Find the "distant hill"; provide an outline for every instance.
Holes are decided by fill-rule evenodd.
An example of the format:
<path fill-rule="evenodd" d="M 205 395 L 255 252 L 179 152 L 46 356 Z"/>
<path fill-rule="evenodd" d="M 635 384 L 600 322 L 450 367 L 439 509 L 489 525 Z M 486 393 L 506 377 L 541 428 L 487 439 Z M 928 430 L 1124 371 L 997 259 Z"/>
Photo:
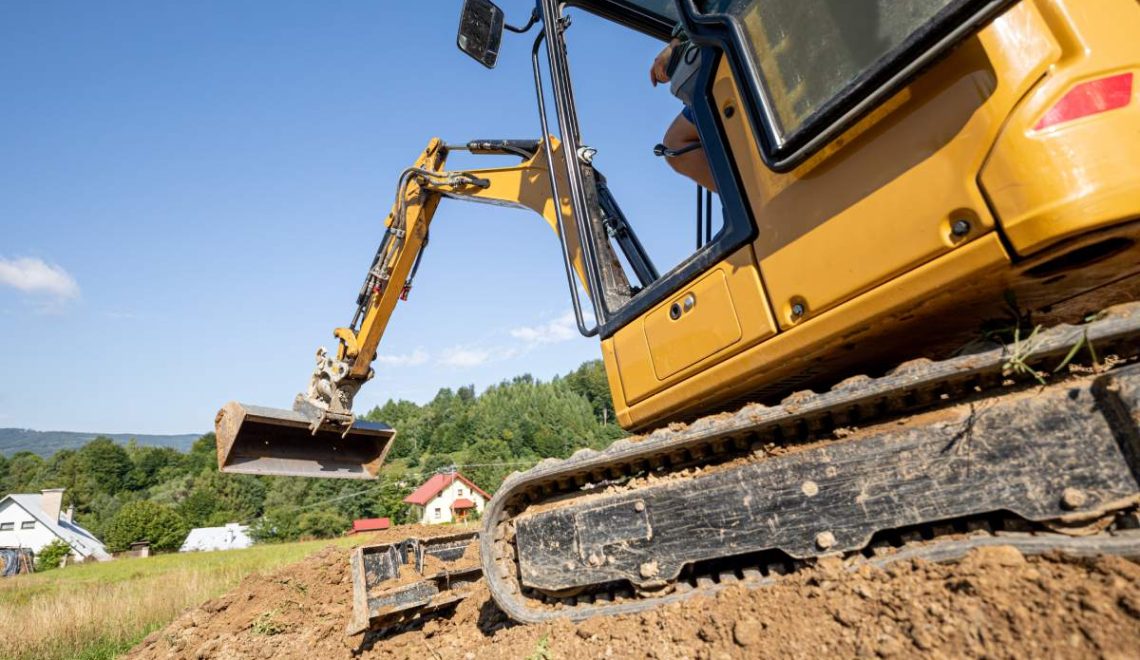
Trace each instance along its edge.
<path fill-rule="evenodd" d="M 91 433 L 56 431 L 37 431 L 29 429 L 9 428 L 0 428 L 0 455 L 8 456 L 21 451 L 30 451 L 46 458 L 63 449 L 77 449 L 98 436 L 108 437 L 123 445 L 133 438 L 141 445 L 171 447 L 183 452 L 188 451 L 192 444 L 203 434 L 160 435 Z"/>

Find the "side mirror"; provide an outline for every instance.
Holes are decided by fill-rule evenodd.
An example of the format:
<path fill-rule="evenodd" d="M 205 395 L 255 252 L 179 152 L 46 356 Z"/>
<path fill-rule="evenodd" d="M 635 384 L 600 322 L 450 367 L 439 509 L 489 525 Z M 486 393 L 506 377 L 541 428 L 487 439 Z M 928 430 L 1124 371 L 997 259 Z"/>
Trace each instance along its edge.
<path fill-rule="evenodd" d="M 490 0 L 465 0 L 462 9 L 457 41 L 458 48 L 488 68 L 493 68 L 496 64 L 504 27 L 504 12 Z"/>

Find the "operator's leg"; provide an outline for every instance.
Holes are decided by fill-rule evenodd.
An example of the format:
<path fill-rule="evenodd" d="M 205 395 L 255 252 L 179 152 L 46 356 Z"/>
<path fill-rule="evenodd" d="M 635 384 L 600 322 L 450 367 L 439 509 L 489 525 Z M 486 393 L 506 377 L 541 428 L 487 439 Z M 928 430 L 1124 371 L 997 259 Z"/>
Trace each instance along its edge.
<path fill-rule="evenodd" d="M 703 147 L 675 157 L 665 159 L 676 172 L 695 181 L 704 187 L 715 192 L 717 191 Z M 679 149 L 692 143 L 700 141 L 696 126 L 683 115 L 679 114 L 668 128 L 663 139 L 663 144 L 670 149 Z"/>

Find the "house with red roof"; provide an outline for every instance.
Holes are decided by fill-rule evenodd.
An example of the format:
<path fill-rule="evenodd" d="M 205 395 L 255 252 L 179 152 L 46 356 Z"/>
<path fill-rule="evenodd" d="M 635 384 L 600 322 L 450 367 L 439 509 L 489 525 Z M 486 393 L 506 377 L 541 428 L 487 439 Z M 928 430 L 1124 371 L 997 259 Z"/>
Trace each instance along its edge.
<path fill-rule="evenodd" d="M 466 521 L 473 512 L 482 513 L 490 496 L 469 479 L 457 471 L 453 471 L 434 475 L 402 501 L 412 506 L 415 518 L 422 524 L 437 524 Z"/>

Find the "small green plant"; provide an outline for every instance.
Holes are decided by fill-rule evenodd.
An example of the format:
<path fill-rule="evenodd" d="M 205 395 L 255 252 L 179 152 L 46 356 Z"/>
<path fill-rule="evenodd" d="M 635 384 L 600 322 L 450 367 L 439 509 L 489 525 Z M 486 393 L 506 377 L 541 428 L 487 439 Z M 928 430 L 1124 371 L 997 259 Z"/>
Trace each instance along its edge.
<path fill-rule="evenodd" d="M 1081 339 L 1071 348 L 1069 352 L 1059 365 L 1052 372 L 1057 373 L 1069 365 L 1079 352 L 1082 347 L 1087 347 L 1094 366 L 1099 366 L 1100 362 L 1095 349 L 1091 341 L 1088 337 L 1087 330 L 1082 333 Z"/>
<path fill-rule="evenodd" d="M 251 631 L 255 634 L 267 636 L 272 636 L 285 632 L 286 626 L 273 618 L 277 615 L 277 610 L 269 610 L 261 614 L 251 625 Z"/>
<path fill-rule="evenodd" d="M 540 638 L 537 643 L 534 652 L 527 657 L 527 660 L 553 660 L 553 656 L 549 648 L 549 632 Z"/>
<path fill-rule="evenodd" d="M 1004 372 L 1022 375 L 1032 375 L 1041 385 L 1045 385 L 1045 380 L 1041 373 L 1032 368 L 1025 360 L 1035 349 L 1037 345 L 1037 336 L 1042 326 L 1037 325 L 1023 342 L 1020 337 L 1020 327 L 1014 327 L 1013 342 L 1011 346 L 1011 353 L 1007 358 L 1003 368 Z"/>
<path fill-rule="evenodd" d="M 59 568 L 62 561 L 71 551 L 70 545 L 60 539 L 55 539 L 40 550 L 35 557 L 35 571 L 40 572 Z"/>

